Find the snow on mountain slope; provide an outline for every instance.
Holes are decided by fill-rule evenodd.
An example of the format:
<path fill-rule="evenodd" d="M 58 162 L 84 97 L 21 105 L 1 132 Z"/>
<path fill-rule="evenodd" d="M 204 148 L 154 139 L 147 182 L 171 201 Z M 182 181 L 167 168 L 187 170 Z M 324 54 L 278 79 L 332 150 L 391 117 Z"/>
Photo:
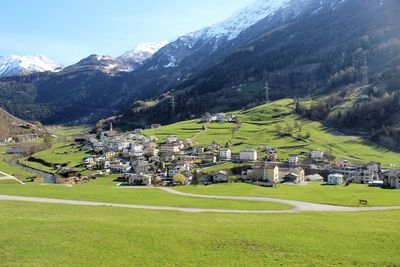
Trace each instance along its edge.
<path fill-rule="evenodd" d="M 119 59 L 131 59 L 137 62 L 141 62 L 145 60 L 151 56 L 168 43 L 169 42 L 163 41 L 159 42 L 151 42 L 139 44 L 134 50 L 128 51 L 118 58 Z"/>
<path fill-rule="evenodd" d="M 234 14 L 229 18 L 215 25 L 190 34 L 192 37 L 205 38 L 211 38 L 215 37 L 219 38 L 223 37 L 231 40 L 235 38 L 244 30 L 248 28 L 267 16 L 271 15 L 278 10 L 285 7 L 291 0 L 256 0 L 253 4 L 244 8 L 240 10 Z"/>
<path fill-rule="evenodd" d="M 93 54 L 81 60 L 77 63 L 73 65 L 66 67 L 63 71 L 63 73 L 78 72 L 90 72 L 99 71 L 110 74 L 114 74 L 118 72 L 124 71 L 127 67 L 123 64 L 118 61 L 114 58 L 110 56 Z"/>
<path fill-rule="evenodd" d="M 132 71 L 142 64 L 142 63 L 153 55 L 168 43 L 167 41 L 162 41 L 160 42 L 150 42 L 139 44 L 135 49 L 128 51 L 116 59 L 121 63 L 127 66 L 127 71 Z"/>
<path fill-rule="evenodd" d="M 254 3 L 240 10 L 227 19 L 214 25 L 185 35 L 180 37 L 175 41 L 165 46 L 155 55 L 154 60 L 149 66 L 145 66 L 150 70 L 155 70 L 161 67 L 168 68 L 177 67 L 183 59 L 193 54 L 194 52 L 202 50 L 212 52 L 216 51 L 222 44 L 234 39 L 242 32 L 263 19 L 274 14 L 291 3 L 293 0 L 256 0 Z M 305 0 L 294 0 L 296 1 L 307 1 Z"/>
<path fill-rule="evenodd" d="M 295 16 L 301 12 L 305 6 L 314 2 L 319 4 L 319 9 L 326 7 L 334 10 L 338 4 L 341 4 L 348 0 L 256 0 L 254 3 L 236 12 L 232 16 L 225 20 L 212 26 L 189 34 L 189 36 L 197 38 L 210 39 L 214 37 L 220 38 L 222 37 L 231 40 L 235 38 L 243 31 L 265 18 L 274 15 L 280 11 L 282 11 L 282 17 L 286 13 Z"/>
<path fill-rule="evenodd" d="M 53 72 L 61 70 L 62 66 L 59 64 L 42 55 L 32 56 L 21 56 L 12 55 L 8 56 L 0 56 L 0 77 L 6 77 L 13 76 L 26 75 L 39 72 L 44 72 L 48 71 Z"/>

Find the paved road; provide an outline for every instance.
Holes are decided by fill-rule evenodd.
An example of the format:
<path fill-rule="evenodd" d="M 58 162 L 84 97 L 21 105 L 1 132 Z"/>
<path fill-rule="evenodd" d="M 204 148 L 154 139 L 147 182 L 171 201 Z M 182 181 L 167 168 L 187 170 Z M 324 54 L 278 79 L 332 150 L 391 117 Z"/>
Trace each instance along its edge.
<path fill-rule="evenodd" d="M 287 204 L 291 205 L 295 207 L 292 211 L 299 212 L 312 211 L 335 212 L 345 212 L 366 211 L 383 210 L 387 210 L 400 209 L 400 206 L 384 207 L 348 207 L 340 206 L 328 205 L 299 201 L 282 199 L 266 197 L 250 197 L 228 196 L 223 196 L 203 195 L 193 194 L 180 192 L 170 188 L 159 188 L 169 193 L 190 197 L 203 198 L 215 199 L 236 200 L 250 201 L 267 202 L 274 202 Z"/>
<path fill-rule="evenodd" d="M 293 201 L 290 201 L 274 199 L 274 202 L 287 203 L 295 206 L 295 208 L 290 210 L 238 210 L 216 209 L 194 208 L 173 207 L 165 206 L 152 206 L 142 205 L 120 204 L 109 203 L 103 202 L 83 201 L 69 200 L 46 198 L 12 196 L 0 195 L 0 201 L 16 201 L 40 203 L 48 203 L 72 205 L 91 206 L 114 207 L 134 209 L 154 210 L 163 211 L 175 211 L 195 213 L 207 212 L 214 213 L 251 213 L 255 214 L 270 213 L 291 213 L 311 211 L 338 212 L 372 211 L 375 210 L 385 210 L 400 209 L 400 207 L 387 207 L 365 208 L 356 208 L 340 207 Z M 203 197 L 221 199 L 238 199 L 256 201 L 271 201 L 266 198 L 256 199 L 253 198 L 221 197 L 217 196 L 200 196 Z M 170 191 L 170 193 L 176 193 L 171 191 Z"/>
<path fill-rule="evenodd" d="M 19 201 L 26 202 L 45 203 L 62 204 L 73 205 L 90 206 L 113 207 L 125 208 L 134 209 L 155 210 L 162 211 L 175 211 L 195 213 L 207 212 L 214 213 L 277 213 L 275 212 L 285 213 L 296 212 L 293 210 L 278 211 L 258 210 L 236 210 L 214 209 L 190 208 L 159 206 L 136 205 L 126 204 L 119 204 L 100 202 L 84 201 L 68 200 L 45 198 L 28 197 L 10 196 L 0 195 L 0 201 Z"/>

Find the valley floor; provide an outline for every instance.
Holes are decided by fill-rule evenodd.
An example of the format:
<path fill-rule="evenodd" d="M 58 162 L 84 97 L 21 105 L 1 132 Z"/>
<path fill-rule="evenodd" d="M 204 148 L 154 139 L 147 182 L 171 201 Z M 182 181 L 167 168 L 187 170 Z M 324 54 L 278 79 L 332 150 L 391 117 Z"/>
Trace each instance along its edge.
<path fill-rule="evenodd" d="M 213 209 L 242 210 L 286 210 L 294 208 L 289 204 L 266 201 L 248 201 L 229 199 L 203 199 L 176 195 L 157 189 L 148 188 L 150 189 L 115 188 L 117 184 L 113 182 L 114 177 L 101 178 L 96 181 L 81 185 L 76 185 L 72 187 L 61 185 L 43 185 L 37 184 L 15 185 L 4 184 L 0 188 L 0 195 L 28 197 L 47 198 L 81 201 L 89 201 L 122 204 L 153 206 L 162 206 L 186 208 Z"/>
<path fill-rule="evenodd" d="M 164 192 L 155 188 L 120 188 L 113 180 L 115 176 L 98 179 L 86 184 L 73 186 L 29 184 L 0 185 L 0 195 L 15 195 L 23 198 L 4 197 L 0 204 L 0 241 L 2 266 L 211 266 L 330 266 L 334 265 L 355 266 L 397 266 L 400 262 L 398 251 L 400 236 L 397 225 L 400 218 L 400 210 L 364 211 L 357 207 L 343 208 L 347 211 L 355 210 L 359 212 L 287 212 L 296 207 L 295 202 L 288 201 L 284 203 L 249 201 L 244 198 L 232 199 L 225 196 L 277 196 L 279 191 L 283 199 L 303 199 L 315 194 L 313 202 L 325 203 L 324 195 L 335 190 L 336 199 L 350 206 L 363 190 L 361 187 L 332 187 L 328 189 L 318 184 L 303 186 L 272 188 L 263 188 L 246 184 L 226 184 L 207 186 L 180 187 Z M 371 200 L 380 194 L 382 200 L 393 199 L 394 202 L 378 202 L 383 205 L 395 204 L 399 197 L 372 190 Z M 200 195 L 194 196 L 177 195 L 176 190 Z M 136 205 L 153 206 L 150 210 Z M 244 209 L 248 209 L 247 214 L 239 214 Z M 208 209 L 217 209 L 218 213 L 212 212 Z M 215 199 L 219 195 L 227 199 Z M 128 204 L 111 206 L 113 203 Z M 294 193 L 290 190 L 299 190 L 298 194 Z M 26 201 L 36 201 L 42 203 L 30 203 Z M 329 206 L 341 210 L 339 206 Z M 267 209 L 269 213 L 259 213 Z M 381 248 L 377 257 L 377 248 Z M 172 208 L 165 210 L 165 205 Z M 41 198 L 54 198 L 49 200 Z"/>
<path fill-rule="evenodd" d="M 273 188 L 261 187 L 243 183 L 233 183 L 231 184 L 219 184 L 207 186 L 194 186 L 178 187 L 177 190 L 181 192 L 187 193 L 207 195 L 232 196 L 268 197 L 285 199 L 302 201 L 314 203 L 352 207 L 362 207 L 359 202 L 360 199 L 364 200 L 368 200 L 368 207 L 387 206 L 400 206 L 400 190 L 385 189 L 374 187 L 368 187 L 368 185 L 352 184 L 347 187 L 343 185 L 337 186 L 332 186 L 319 183 L 311 183 L 307 185 L 289 185 L 283 184 Z"/>
<path fill-rule="evenodd" d="M 331 266 L 335 265 L 354 266 L 397 266 L 400 262 L 400 257 L 397 252 L 400 236 L 397 223 L 400 218 L 400 211 L 381 211 L 354 213 L 312 213 L 290 214 L 217 214 L 203 213 L 199 214 L 162 211 L 128 210 L 119 208 L 101 207 L 70 206 L 51 204 L 0 202 L 0 239 L 2 266 L 191 266 Z"/>

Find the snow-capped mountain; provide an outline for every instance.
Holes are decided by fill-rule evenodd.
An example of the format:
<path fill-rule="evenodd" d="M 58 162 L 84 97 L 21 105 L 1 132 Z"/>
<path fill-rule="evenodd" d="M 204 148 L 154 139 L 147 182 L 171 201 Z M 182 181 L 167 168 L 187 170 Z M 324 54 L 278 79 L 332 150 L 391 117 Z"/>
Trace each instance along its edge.
<path fill-rule="evenodd" d="M 6 77 L 15 76 L 26 75 L 39 72 L 53 72 L 61 70 L 62 66 L 43 55 L 31 56 L 23 56 L 11 55 L 9 56 L 0 56 L 0 77 Z"/>
<path fill-rule="evenodd" d="M 278 10 L 285 7 L 291 0 L 256 0 L 253 4 L 242 9 L 237 12 L 227 19 L 213 26 L 205 28 L 199 31 L 189 34 L 189 36 L 196 38 L 210 39 L 214 37 L 219 38 L 225 38 L 231 40 L 235 38 L 244 30 L 253 25 L 257 22 L 266 17 L 272 14 Z"/>
<path fill-rule="evenodd" d="M 168 43 L 167 41 L 163 41 L 159 42 L 150 42 L 139 44 L 135 49 L 128 51 L 116 59 L 121 63 L 127 66 L 128 67 L 127 71 L 131 71 L 142 65 L 142 63 L 153 55 Z"/>
<path fill-rule="evenodd" d="M 198 31 L 193 32 L 180 37 L 175 41 L 167 45 L 159 51 L 158 56 L 155 61 L 149 67 L 149 69 L 154 70 L 162 67 L 166 68 L 177 67 L 183 59 L 201 50 L 207 51 L 208 55 L 216 51 L 227 42 L 236 38 L 244 31 L 266 17 L 273 15 L 280 10 L 288 6 L 293 0 L 256 0 L 254 3 L 240 10 L 227 19 L 212 26 L 204 28 Z M 297 1 L 311 1 L 309 0 L 294 0 Z"/>
<path fill-rule="evenodd" d="M 105 73 L 112 74 L 119 72 L 129 72 L 134 70 L 141 66 L 143 62 L 153 55 L 156 52 L 168 42 L 152 42 L 150 43 L 144 43 L 139 45 L 133 50 L 129 51 L 125 53 L 121 56 L 116 58 L 106 55 L 100 55 L 94 54 L 87 57 L 79 61 L 79 62 L 64 69 L 64 72 L 87 71 L 101 71 Z"/>
<path fill-rule="evenodd" d="M 327 8 L 334 9 L 339 5 L 349 0 L 257 0 L 250 5 L 240 10 L 227 19 L 212 26 L 181 36 L 175 41 L 168 44 L 159 50 L 146 66 L 150 70 L 156 70 L 162 68 L 172 68 L 180 66 L 183 61 L 187 59 L 187 65 L 194 66 L 203 64 L 205 65 L 213 63 L 208 59 L 219 52 L 221 57 L 225 56 L 237 49 L 241 45 L 273 28 L 287 21 L 295 19 L 307 11 L 308 14 L 317 13 Z M 206 59 L 204 63 L 200 61 Z M 252 29 L 251 33 L 248 32 Z M 188 58 L 193 57 L 193 59 Z"/>
<path fill-rule="evenodd" d="M 62 72 L 84 72 L 99 71 L 111 74 L 119 72 L 124 71 L 127 67 L 114 58 L 110 56 L 93 54 L 81 60 L 77 63 L 73 65 L 66 67 Z"/>

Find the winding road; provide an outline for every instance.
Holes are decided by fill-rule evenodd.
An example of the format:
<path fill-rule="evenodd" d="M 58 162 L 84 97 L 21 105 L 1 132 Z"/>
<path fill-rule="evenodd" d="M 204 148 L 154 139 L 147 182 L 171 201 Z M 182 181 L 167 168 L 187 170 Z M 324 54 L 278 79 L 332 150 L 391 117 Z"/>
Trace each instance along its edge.
<path fill-rule="evenodd" d="M 198 198 L 218 199 L 251 201 L 262 202 L 274 202 L 292 205 L 295 208 L 288 210 L 238 210 L 218 209 L 196 208 L 173 207 L 167 206 L 153 206 L 143 205 L 121 204 L 110 203 L 104 202 L 84 201 L 70 200 L 47 198 L 30 197 L 14 196 L 0 195 L 0 201 L 16 201 L 42 203 L 48 203 L 74 205 L 89 206 L 116 207 L 122 208 L 167 211 L 174 211 L 196 213 L 206 212 L 215 213 L 251 213 L 255 214 L 270 213 L 288 213 L 311 212 L 357 212 L 368 211 L 391 210 L 396 210 L 400 209 L 400 206 L 380 207 L 367 207 L 363 208 L 357 207 L 349 207 L 328 205 L 281 199 L 265 197 L 249 197 L 227 196 L 215 196 L 191 194 L 181 192 L 168 188 L 159 188 L 162 190 L 169 193 L 184 196 Z"/>

